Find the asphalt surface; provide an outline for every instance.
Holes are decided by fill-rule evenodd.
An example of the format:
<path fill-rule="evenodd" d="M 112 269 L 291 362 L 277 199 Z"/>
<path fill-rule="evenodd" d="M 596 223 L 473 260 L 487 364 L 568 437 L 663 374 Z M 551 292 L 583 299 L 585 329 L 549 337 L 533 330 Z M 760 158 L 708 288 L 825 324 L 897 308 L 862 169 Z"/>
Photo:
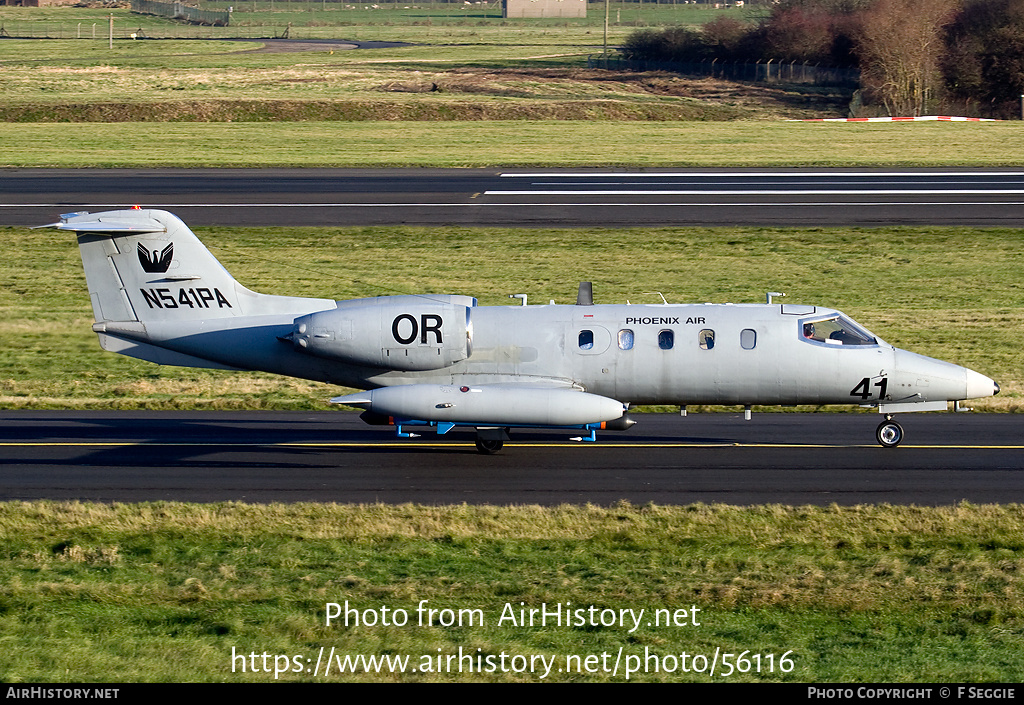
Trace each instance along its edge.
<path fill-rule="evenodd" d="M 351 412 L 0 412 L 0 500 L 189 501 L 306 501 L 446 504 L 463 502 L 500 504 L 631 503 L 687 504 L 695 502 L 817 504 L 893 503 L 927 505 L 1024 502 L 1024 415 L 918 414 L 899 417 L 908 434 L 903 446 L 888 450 L 873 444 L 878 414 L 755 414 L 750 422 L 738 414 L 639 415 L 639 424 L 628 432 L 600 434 L 597 443 L 571 442 L 566 432 L 518 433 L 499 455 L 485 456 L 474 451 L 472 432 L 452 432 L 444 437 L 427 430 L 419 439 L 397 439 L 388 427 L 367 427 Z"/>
<path fill-rule="evenodd" d="M 797 226 L 930 224 L 1024 226 L 1024 172 L 1008 170 L 720 169 L 605 171 L 458 169 L 189 169 L 108 170 L 12 169 L 0 171 L 0 225 L 36 225 L 52 222 L 63 212 L 140 206 L 168 209 L 192 225 L 359 225 L 386 224 L 596 227 L 634 225 L 764 225 Z"/>
<path fill-rule="evenodd" d="M 291 53 L 313 51 L 341 51 L 361 49 L 389 48 L 413 46 L 405 42 L 370 41 L 327 39 L 307 39 L 243 38 L 234 38 L 226 41 L 251 42 L 260 46 L 249 53 Z"/>
<path fill-rule="evenodd" d="M 879 418 L 869 415 L 756 415 L 750 423 L 735 415 L 647 416 L 630 433 L 605 433 L 597 444 L 572 443 L 564 433 L 522 433 L 497 457 L 476 454 L 470 433 L 399 441 L 386 429 L 365 427 L 355 416 L 340 413 L 232 414 L 11 412 L 0 414 L 0 499 L 263 501 L 560 503 L 689 502 L 851 504 L 869 502 L 933 504 L 1024 501 L 1024 419 L 1011 415 L 917 415 L 904 421 L 908 440 L 898 449 L 879 449 L 872 438 Z M 1024 226 L 1024 172 L 967 170 L 847 170 L 502 171 L 481 169 L 7 170 L 0 172 L 0 225 L 37 225 L 54 221 L 61 212 L 138 206 L 170 209 L 192 225 L 480 224 L 584 227 L 651 224 L 890 225 L 919 223 Z"/>

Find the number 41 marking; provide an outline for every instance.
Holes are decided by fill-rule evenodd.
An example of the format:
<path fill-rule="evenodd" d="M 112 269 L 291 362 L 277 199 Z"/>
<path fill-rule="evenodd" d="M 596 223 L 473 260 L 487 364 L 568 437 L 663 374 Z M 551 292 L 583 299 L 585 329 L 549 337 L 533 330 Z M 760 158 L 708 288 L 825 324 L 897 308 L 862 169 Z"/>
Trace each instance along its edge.
<path fill-rule="evenodd" d="M 851 396 L 855 396 L 865 400 L 871 397 L 871 383 L 870 378 L 863 378 L 855 388 L 850 393 Z M 882 399 L 885 395 L 887 386 L 887 378 L 883 377 L 872 386 L 879 387 L 878 399 Z"/>

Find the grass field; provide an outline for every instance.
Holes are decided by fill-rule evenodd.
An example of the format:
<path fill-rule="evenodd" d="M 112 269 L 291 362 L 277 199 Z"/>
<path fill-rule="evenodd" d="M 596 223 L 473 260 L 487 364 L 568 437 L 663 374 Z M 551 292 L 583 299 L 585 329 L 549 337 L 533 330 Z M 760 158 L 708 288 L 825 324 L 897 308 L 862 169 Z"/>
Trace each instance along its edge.
<path fill-rule="evenodd" d="M 349 52 L 258 53 L 248 43 L 221 41 L 118 42 L 111 53 L 104 42 L 0 40 L 0 73 L 5 99 L 0 108 L 2 166 L 545 166 L 948 165 L 975 166 L 1020 165 L 1024 159 L 1019 123 L 854 125 L 787 123 L 783 119 L 844 115 L 849 96 L 836 89 L 744 85 L 658 73 L 604 72 L 584 68 L 588 49 L 559 38 L 554 45 L 533 31 L 526 45 L 519 40 L 427 45 Z"/>
<path fill-rule="evenodd" d="M 290 38 L 329 38 L 423 42 L 467 40 L 512 43 L 516 38 L 529 37 L 530 41 L 557 42 L 570 38 L 586 39 L 589 44 L 600 44 L 603 37 L 604 3 L 590 3 L 586 19 L 502 19 L 498 1 L 467 5 L 461 2 L 441 3 L 415 3 L 381 2 L 374 3 L 264 2 L 201 2 L 201 9 L 219 11 L 234 7 L 229 27 L 199 27 L 147 15 L 135 14 L 126 9 L 88 8 L 31 8 L 0 6 L 0 22 L 10 37 L 64 39 L 77 38 L 107 41 L 110 15 L 114 16 L 114 38 L 129 39 L 131 34 L 151 38 L 276 37 L 287 31 Z M 723 15 L 749 21 L 757 17 L 757 10 L 664 3 L 610 2 L 609 38 L 614 44 L 640 26 L 699 25 Z"/>
<path fill-rule="evenodd" d="M 668 74 L 587 72 L 588 61 L 602 53 L 603 32 L 598 18 L 569 22 L 452 18 L 465 12 L 460 4 L 401 10 L 385 6 L 388 19 L 379 23 L 342 9 L 328 10 L 322 15 L 346 15 L 349 19 L 316 20 L 307 28 L 298 20 L 317 15 L 315 2 L 307 10 L 246 12 L 236 7 L 237 26 L 195 29 L 198 34 L 179 33 L 182 25 L 148 17 L 115 13 L 115 41 L 108 48 L 106 15 L 90 9 L 0 8 L 0 27 L 16 38 L 0 39 L 0 84 L 5 87 L 0 122 L 193 122 L 430 120 L 443 121 L 518 119 L 669 121 L 802 118 L 845 114 L 850 89 L 721 85 L 711 80 L 691 80 Z M 281 35 L 281 27 L 267 31 L 267 18 L 287 19 L 292 40 L 308 29 L 315 37 L 404 42 L 390 47 L 344 51 L 335 46 L 309 44 L 294 52 L 284 45 L 230 39 Z M 720 12 L 694 6 L 627 3 L 614 12 L 654 12 L 659 25 L 690 16 L 697 24 Z M 611 27 L 608 41 L 613 48 L 637 28 L 624 21 Z M 166 38 L 158 41 L 130 40 L 131 35 Z"/>
<path fill-rule="evenodd" d="M 0 670 L 6 682 L 359 681 L 625 681 L 628 664 L 632 681 L 700 682 L 957 683 L 1018 681 L 1024 669 L 1022 591 L 1024 512 L 1021 505 L 945 507 L 631 507 L 448 507 L 297 505 L 104 505 L 13 502 L 0 505 L 0 631 L 8 647 L 0 651 Z M 312 672 L 322 648 L 325 655 L 409 658 L 406 672 Z M 574 624 L 521 624 L 518 610 L 539 608 L 585 610 Z M 347 603 L 356 615 L 326 623 L 327 603 Z M 623 626 L 610 620 L 620 610 L 634 610 Z M 709 673 L 717 649 L 717 671 Z"/>
<path fill-rule="evenodd" d="M 421 166 L 462 167 L 487 166 L 844 166 L 1011 166 L 1023 163 L 1024 140 L 1019 139 L 1023 123 L 927 124 L 807 124 L 707 123 L 535 121 L 422 122 L 411 122 L 209 123 L 112 124 L 78 123 L 70 125 L 0 124 L 0 138 L 8 148 L 0 156 L 0 166 L 11 167 L 259 166 Z M 945 145 L 941 152 L 933 148 L 937 140 Z"/>
<path fill-rule="evenodd" d="M 798 118 L 845 114 L 850 89 L 797 86 L 737 85 L 709 79 L 688 79 L 671 74 L 587 70 L 587 57 L 595 51 L 568 38 L 546 43 L 532 35 L 528 38 L 483 42 L 419 44 L 345 52 L 317 44 L 307 51 L 262 51 L 260 42 L 176 40 L 149 42 L 118 41 L 111 51 L 104 42 L 65 40 L 5 40 L 0 43 L 0 73 L 5 99 L 0 108 L 0 122 L 191 122 L 432 120 L 563 119 L 695 121 Z"/>

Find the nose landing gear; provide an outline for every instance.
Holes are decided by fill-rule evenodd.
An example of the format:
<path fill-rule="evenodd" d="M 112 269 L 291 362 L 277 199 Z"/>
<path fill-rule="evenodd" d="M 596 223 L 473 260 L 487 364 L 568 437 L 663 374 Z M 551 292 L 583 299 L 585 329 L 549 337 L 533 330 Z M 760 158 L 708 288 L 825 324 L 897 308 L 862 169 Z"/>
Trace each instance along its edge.
<path fill-rule="evenodd" d="M 885 420 L 876 428 L 876 438 L 878 442 L 882 447 L 891 448 L 898 446 L 904 438 L 904 431 L 901 425 L 893 420 L 891 415 L 886 415 Z"/>

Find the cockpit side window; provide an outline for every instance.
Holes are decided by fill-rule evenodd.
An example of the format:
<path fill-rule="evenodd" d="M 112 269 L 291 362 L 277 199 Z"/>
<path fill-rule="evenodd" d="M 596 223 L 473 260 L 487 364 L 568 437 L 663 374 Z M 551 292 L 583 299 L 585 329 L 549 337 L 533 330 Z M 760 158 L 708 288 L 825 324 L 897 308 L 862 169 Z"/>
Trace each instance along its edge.
<path fill-rule="evenodd" d="M 829 345 L 850 346 L 877 345 L 877 341 L 873 336 L 845 316 L 834 315 L 823 319 L 811 320 L 804 319 L 800 324 L 800 336 L 805 341 Z"/>

